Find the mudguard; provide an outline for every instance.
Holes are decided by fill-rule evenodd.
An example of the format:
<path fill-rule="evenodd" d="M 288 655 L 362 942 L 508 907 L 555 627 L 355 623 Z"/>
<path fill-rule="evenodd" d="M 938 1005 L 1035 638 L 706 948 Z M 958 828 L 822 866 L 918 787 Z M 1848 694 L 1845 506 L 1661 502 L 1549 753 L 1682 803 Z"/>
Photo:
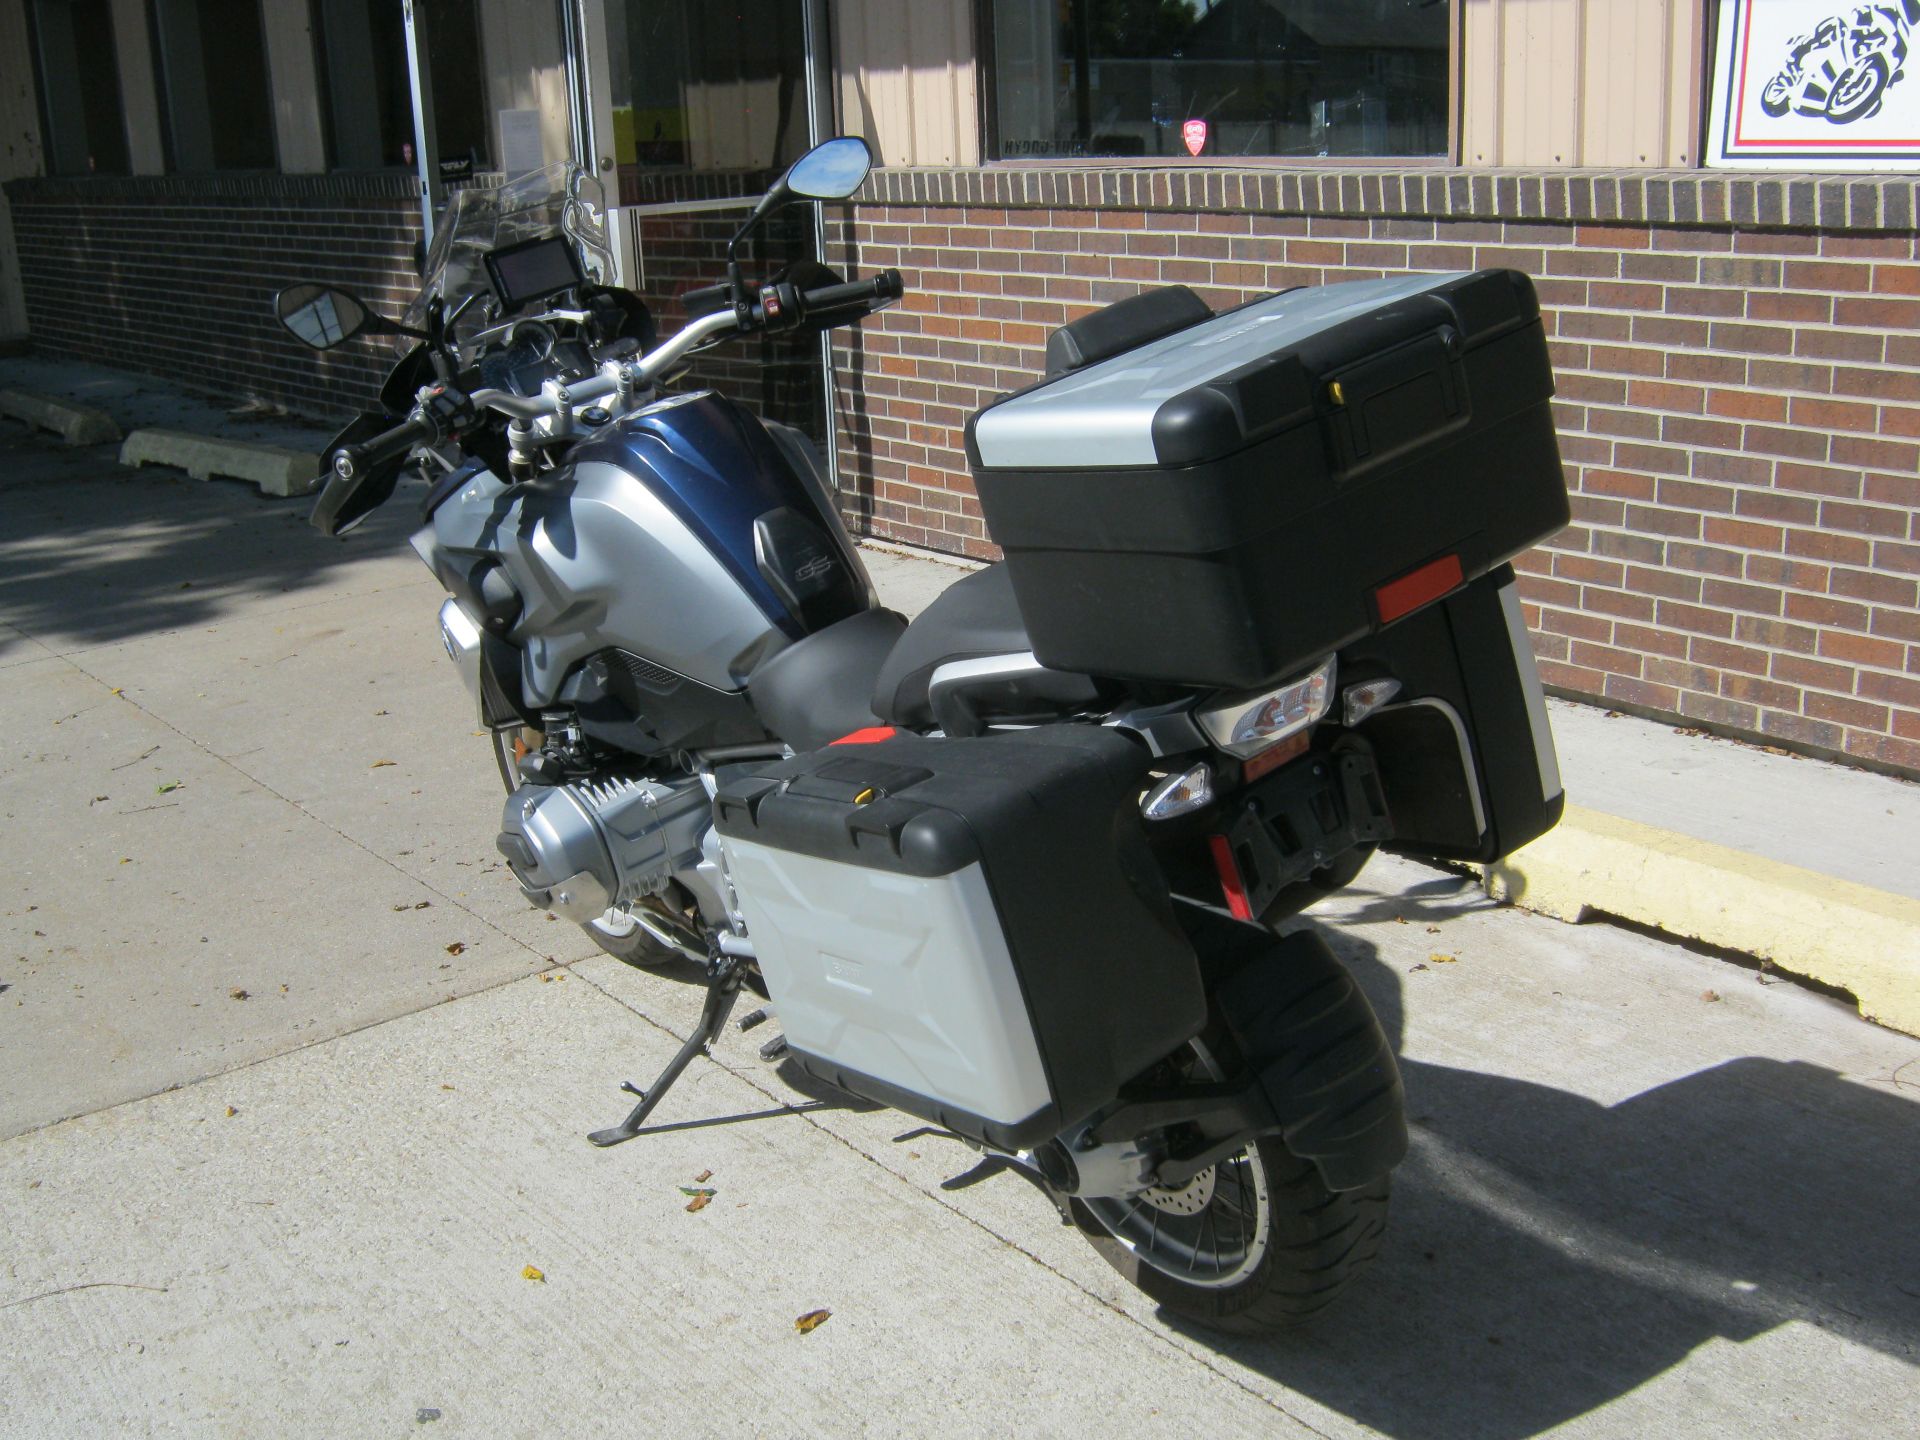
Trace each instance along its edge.
<path fill-rule="evenodd" d="M 1407 1154 L 1408 1136 L 1402 1082 L 1388 1036 L 1349 972 L 1319 936 L 1306 931 L 1282 937 L 1212 912 L 1181 905 L 1181 917 L 1209 973 L 1220 977 L 1213 991 L 1214 1005 L 1240 1050 L 1247 1071 L 1257 1078 L 1277 1120 L 1277 1131 L 1295 1154 L 1314 1163 L 1331 1191 L 1356 1190 L 1387 1174 Z"/>

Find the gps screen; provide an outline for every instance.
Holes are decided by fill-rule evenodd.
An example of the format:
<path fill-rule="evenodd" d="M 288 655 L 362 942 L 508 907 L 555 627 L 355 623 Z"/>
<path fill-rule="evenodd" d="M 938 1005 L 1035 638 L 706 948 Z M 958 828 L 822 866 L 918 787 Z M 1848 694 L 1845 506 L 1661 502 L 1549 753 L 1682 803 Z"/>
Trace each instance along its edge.
<path fill-rule="evenodd" d="M 485 262 L 495 290 L 506 309 L 511 310 L 527 302 L 545 298 L 580 284 L 584 279 L 572 246 L 564 237 L 554 236 L 526 242 L 491 252 Z"/>

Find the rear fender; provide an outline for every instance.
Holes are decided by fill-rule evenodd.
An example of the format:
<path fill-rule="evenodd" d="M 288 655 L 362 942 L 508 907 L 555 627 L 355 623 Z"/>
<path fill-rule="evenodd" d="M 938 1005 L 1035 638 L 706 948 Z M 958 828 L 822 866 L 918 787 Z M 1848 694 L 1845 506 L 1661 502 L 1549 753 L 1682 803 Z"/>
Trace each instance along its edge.
<path fill-rule="evenodd" d="M 1240 1051 L 1245 1071 L 1256 1078 L 1277 1120 L 1276 1131 L 1295 1154 L 1314 1163 L 1331 1191 L 1356 1190 L 1387 1174 L 1407 1154 L 1408 1138 L 1402 1081 L 1389 1039 L 1364 994 L 1324 940 L 1309 931 L 1278 937 L 1263 928 L 1183 904 L 1181 917 L 1211 977 L 1213 1004 Z"/>

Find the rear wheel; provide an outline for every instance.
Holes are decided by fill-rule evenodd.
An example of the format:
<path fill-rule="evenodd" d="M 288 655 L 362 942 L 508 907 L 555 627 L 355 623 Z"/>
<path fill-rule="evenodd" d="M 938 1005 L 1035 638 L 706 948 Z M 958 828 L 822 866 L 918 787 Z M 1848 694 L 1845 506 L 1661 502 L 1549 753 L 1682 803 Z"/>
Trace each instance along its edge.
<path fill-rule="evenodd" d="M 1214 1329 L 1257 1333 L 1305 1323 L 1334 1300 L 1377 1253 L 1386 1223 L 1389 1183 L 1385 1176 L 1358 1191 L 1330 1192 L 1314 1164 L 1292 1154 L 1278 1136 L 1256 1138 L 1178 1190 L 1155 1189 L 1127 1198 L 1072 1200 L 1073 1217 L 1095 1248 L 1118 1272 L 1168 1310 Z M 1229 1069 L 1197 1040 L 1190 1056 L 1193 1078 L 1222 1079 Z M 1224 1041 L 1214 1047 L 1226 1059 Z"/>
<path fill-rule="evenodd" d="M 596 920 L 582 924 L 580 928 L 605 952 L 627 963 L 639 966 L 659 965 L 676 958 L 676 952 L 661 944 L 645 931 L 628 911 L 616 907 L 608 909 Z M 520 759 L 544 743 L 542 733 L 527 726 L 493 731 L 496 764 L 504 787 L 510 794 L 520 783 L 517 766 Z"/>

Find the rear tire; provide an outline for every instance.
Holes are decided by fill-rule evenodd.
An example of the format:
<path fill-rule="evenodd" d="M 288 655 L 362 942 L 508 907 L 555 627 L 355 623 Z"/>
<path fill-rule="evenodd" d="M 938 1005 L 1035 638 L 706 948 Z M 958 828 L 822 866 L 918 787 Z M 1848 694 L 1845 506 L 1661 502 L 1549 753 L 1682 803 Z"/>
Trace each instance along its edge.
<path fill-rule="evenodd" d="M 1378 1253 L 1387 1218 L 1391 1177 L 1383 1175 L 1360 1189 L 1335 1193 L 1327 1187 L 1317 1165 L 1294 1154 L 1280 1136 L 1256 1137 L 1177 1193 L 1157 1190 L 1127 1199 L 1070 1200 L 1070 1214 L 1096 1250 L 1126 1279 L 1172 1313 L 1213 1329 L 1239 1333 L 1258 1333 L 1305 1324 L 1336 1299 Z M 1188 1078 L 1222 1079 L 1243 1069 L 1230 1039 L 1214 1029 L 1191 1044 Z"/>
<path fill-rule="evenodd" d="M 1261 1214 L 1254 1218 L 1264 1232 L 1259 1255 L 1225 1283 L 1198 1284 L 1156 1264 L 1137 1246 L 1113 1234 L 1084 1200 L 1071 1201 L 1073 1218 L 1098 1253 L 1126 1279 L 1172 1313 L 1209 1328 L 1236 1333 L 1258 1333 L 1306 1324 L 1336 1299 L 1378 1254 L 1387 1218 L 1390 1182 L 1385 1176 L 1360 1190 L 1329 1192 L 1314 1163 L 1295 1157 L 1278 1137 L 1262 1137 L 1221 1166 L 1251 1165 L 1249 1192 L 1259 1192 Z"/>
<path fill-rule="evenodd" d="M 615 908 L 605 912 L 599 919 L 581 924 L 580 928 L 606 953 L 637 967 L 654 967 L 678 958 L 676 952 L 662 945 L 646 932 L 628 912 Z M 494 757 L 503 786 L 510 795 L 521 784 L 516 764 L 520 757 L 539 746 L 543 739 L 540 732 L 525 726 L 493 731 Z"/>

